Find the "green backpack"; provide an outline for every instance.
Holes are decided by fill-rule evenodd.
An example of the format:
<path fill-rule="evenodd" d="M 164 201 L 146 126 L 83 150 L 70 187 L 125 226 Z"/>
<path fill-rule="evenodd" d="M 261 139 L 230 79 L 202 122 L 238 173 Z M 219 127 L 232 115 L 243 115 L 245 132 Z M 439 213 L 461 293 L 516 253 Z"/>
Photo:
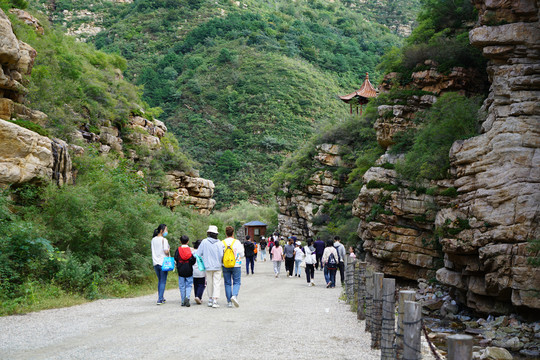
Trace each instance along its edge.
<path fill-rule="evenodd" d="M 230 246 L 227 245 L 225 240 L 222 241 L 225 247 L 225 249 L 223 257 L 223 266 L 226 268 L 232 268 L 235 266 L 236 262 L 236 258 L 233 250 L 232 247 L 236 239 L 233 239 L 233 240 Z"/>

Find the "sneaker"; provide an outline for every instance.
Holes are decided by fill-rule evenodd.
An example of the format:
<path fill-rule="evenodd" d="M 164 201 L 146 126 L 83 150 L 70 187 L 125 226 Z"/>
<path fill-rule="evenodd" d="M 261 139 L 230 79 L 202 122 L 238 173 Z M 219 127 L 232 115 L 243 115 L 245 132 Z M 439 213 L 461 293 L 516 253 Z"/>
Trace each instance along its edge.
<path fill-rule="evenodd" d="M 235 307 L 239 307 L 239 303 L 236 297 L 237 296 L 232 296 L 231 298 L 231 302 L 233 303 Z"/>
<path fill-rule="evenodd" d="M 190 300 L 191 299 L 187 298 L 185 300 L 185 305 L 186 307 L 190 307 Z"/>
<path fill-rule="evenodd" d="M 183 308 L 185 305 L 185 300 L 186 299 L 182 300 L 181 305 Z"/>
<path fill-rule="evenodd" d="M 220 306 L 217 301 L 218 300 L 214 300 L 213 303 L 212 307 L 215 308 L 219 308 Z"/>
<path fill-rule="evenodd" d="M 233 306 L 232 302 L 228 302 L 227 306 L 228 308 L 232 308 Z"/>
<path fill-rule="evenodd" d="M 291 272 L 287 271 L 287 276 L 290 277 L 290 273 Z"/>
<path fill-rule="evenodd" d="M 195 296 L 195 301 L 197 304 L 201 304 L 202 302 L 200 298 L 196 297 Z"/>
<path fill-rule="evenodd" d="M 213 300 L 211 299 L 209 299 L 208 303 L 208 307 L 212 307 L 213 305 Z"/>
<path fill-rule="evenodd" d="M 168 300 L 164 299 L 163 298 L 162 303 L 166 303 L 166 301 Z"/>
<path fill-rule="evenodd" d="M 157 301 L 156 305 L 161 305 L 164 303 L 161 301 Z"/>
<path fill-rule="evenodd" d="M 275 277 L 276 278 L 278 278 L 278 274 L 276 272 Z"/>
<path fill-rule="evenodd" d="M 287 276 L 290 278 L 292 278 L 292 275 Z"/>
<path fill-rule="evenodd" d="M 327 282 L 326 288 L 330 288 L 331 286 L 331 282 L 329 282 L 328 284 Z"/>

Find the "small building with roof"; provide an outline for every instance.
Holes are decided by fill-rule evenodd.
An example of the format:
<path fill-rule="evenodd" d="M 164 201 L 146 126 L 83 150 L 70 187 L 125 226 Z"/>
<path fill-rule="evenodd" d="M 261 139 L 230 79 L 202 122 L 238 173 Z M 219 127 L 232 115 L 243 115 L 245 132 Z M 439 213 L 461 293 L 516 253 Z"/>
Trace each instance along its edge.
<path fill-rule="evenodd" d="M 362 113 L 362 106 L 368 103 L 369 98 L 373 98 L 377 97 L 377 90 L 374 88 L 369 80 L 369 75 L 367 72 L 365 79 L 361 87 L 357 90 L 350 94 L 342 96 L 338 96 L 341 100 L 350 105 L 350 114 L 353 114 L 353 106 L 357 107 L 356 108 L 356 114 L 359 114 L 358 108 L 360 107 L 360 116 Z"/>
<path fill-rule="evenodd" d="M 246 236 L 249 235 L 252 241 L 259 242 L 261 238 L 261 237 L 266 235 L 266 230 L 268 225 L 262 222 L 258 221 L 252 221 L 247 223 L 242 226 L 243 230 L 242 233 L 245 239 Z"/>

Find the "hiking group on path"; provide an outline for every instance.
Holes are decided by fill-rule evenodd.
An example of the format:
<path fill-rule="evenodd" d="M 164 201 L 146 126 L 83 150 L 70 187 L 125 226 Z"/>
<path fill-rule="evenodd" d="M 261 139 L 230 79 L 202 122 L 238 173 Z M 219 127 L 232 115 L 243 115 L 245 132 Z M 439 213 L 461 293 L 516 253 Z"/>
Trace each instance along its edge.
<path fill-rule="evenodd" d="M 239 307 L 238 299 L 241 283 L 242 269 L 242 259 L 246 260 L 246 275 L 254 274 L 254 264 L 259 253 L 262 261 L 266 261 L 266 246 L 269 248 L 270 259 L 273 263 L 275 278 L 280 277 L 281 263 L 285 262 L 286 277 L 301 277 L 301 268 L 305 268 L 306 279 L 308 286 L 314 286 L 315 269 L 323 271 L 327 289 L 336 286 L 336 273 L 339 269 L 341 284 L 344 285 L 344 262 L 346 251 L 338 235 L 334 237 L 334 242 L 308 238 L 305 246 L 294 236 L 289 237 L 285 245 L 281 246 L 280 241 L 285 243 L 285 238 L 275 233 L 268 238 L 268 243 L 263 236 L 258 244 L 251 241 L 248 235 L 244 244 L 233 237 L 234 228 L 228 225 L 225 230 L 227 237 L 223 240 L 218 240 L 218 227 L 211 224 L 207 231 L 207 238 L 193 242 L 193 248 L 188 247 L 189 239 L 185 234 L 180 237 L 181 246 L 176 249 L 173 257 L 170 257 L 170 247 L 166 238 L 168 234 L 166 224 L 160 224 L 154 231 L 151 243 L 153 265 L 158 281 L 158 295 L 157 306 L 166 303 L 164 295 L 168 272 L 176 268 L 178 275 L 178 285 L 181 297 L 181 306 L 191 307 L 190 298 L 192 287 L 196 304 L 202 304 L 203 291 L 207 288 L 209 307 L 216 308 L 221 307 L 218 302 L 222 277 L 228 307 Z M 351 256 L 355 255 L 350 247 Z"/>

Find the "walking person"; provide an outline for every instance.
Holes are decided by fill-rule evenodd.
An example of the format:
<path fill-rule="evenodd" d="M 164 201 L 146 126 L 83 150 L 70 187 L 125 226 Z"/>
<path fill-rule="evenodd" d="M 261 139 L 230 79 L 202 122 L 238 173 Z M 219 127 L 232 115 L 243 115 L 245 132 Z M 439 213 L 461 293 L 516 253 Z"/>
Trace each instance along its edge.
<path fill-rule="evenodd" d="M 239 307 L 238 296 L 241 284 L 241 259 L 244 255 L 244 247 L 241 242 L 233 238 L 234 230 L 233 226 L 227 226 L 225 231 L 226 231 L 227 238 L 222 241 L 224 248 L 224 264 L 222 269 L 223 273 L 225 291 L 228 307 L 231 308 L 232 306 Z M 235 259 L 233 267 L 226 267 L 227 253 L 229 249 L 232 250 Z"/>
<path fill-rule="evenodd" d="M 208 293 L 209 296 L 208 307 L 218 308 L 220 307 L 218 303 L 222 270 L 222 262 L 224 250 L 223 244 L 218 239 L 218 230 L 216 225 L 210 225 L 207 231 L 207 238 L 204 239 L 199 246 L 198 251 L 199 256 L 202 258 L 206 269 Z"/>
<path fill-rule="evenodd" d="M 315 284 L 313 280 L 314 278 L 315 270 L 314 265 L 316 261 L 315 252 L 315 248 L 313 245 L 313 239 L 307 238 L 307 244 L 303 250 L 305 254 L 305 261 L 306 267 L 305 269 L 308 286 L 314 286 Z"/>
<path fill-rule="evenodd" d="M 257 261 L 258 253 L 258 245 L 256 241 L 255 240 L 251 241 L 253 242 L 254 248 L 254 259 L 255 263 Z"/>
<path fill-rule="evenodd" d="M 320 265 L 320 269 L 321 271 L 323 270 L 323 266 L 321 262 L 321 261 L 325 247 L 325 243 L 320 238 L 316 238 L 318 239 L 314 242 L 314 246 L 316 250 L 316 262 L 315 267 L 318 271 Z"/>
<path fill-rule="evenodd" d="M 322 259 L 322 264 L 324 268 L 324 274 L 327 286 L 327 288 L 334 288 L 336 280 L 335 279 L 338 266 L 338 253 L 331 240 L 327 240 Z"/>
<path fill-rule="evenodd" d="M 174 255 L 178 274 L 178 284 L 181 297 L 181 306 L 190 307 L 190 296 L 193 283 L 193 266 L 196 262 L 196 259 L 193 255 L 193 251 L 188 245 L 189 239 L 187 235 L 182 235 L 180 239 L 181 245 L 176 251 Z"/>
<path fill-rule="evenodd" d="M 341 244 L 341 240 L 339 236 L 335 236 L 334 239 L 334 247 L 336 248 L 338 255 L 338 267 L 340 274 L 341 285 L 344 286 L 345 281 L 344 283 L 345 267 L 344 262 L 346 254 L 346 252 L 345 248 L 343 244 Z"/>
<path fill-rule="evenodd" d="M 288 238 L 288 243 L 284 246 L 285 266 L 286 272 L 288 277 L 292 278 L 294 267 L 294 258 L 295 246 L 293 243 L 296 239 L 297 238 L 292 236 Z"/>
<path fill-rule="evenodd" d="M 260 252 L 260 257 L 261 261 L 266 261 L 266 249 L 267 243 L 265 238 L 263 236 L 259 244 Z"/>
<path fill-rule="evenodd" d="M 170 251 L 170 247 L 168 242 L 165 237 L 168 235 L 167 228 L 166 224 L 160 224 L 154 231 L 153 236 L 151 243 L 152 257 L 153 265 L 158 281 L 158 299 L 156 304 L 160 305 L 166 302 L 164 295 L 166 284 L 168 272 L 162 270 L 162 266 L 165 256 L 169 256 Z"/>
<path fill-rule="evenodd" d="M 201 258 L 198 253 L 198 248 L 202 240 L 198 240 L 193 243 L 194 250 L 193 254 L 197 260 L 193 267 L 193 285 L 195 300 L 196 304 L 201 304 L 203 295 L 206 285 L 206 272 L 204 269 L 204 264 Z"/>
<path fill-rule="evenodd" d="M 296 277 L 301 277 L 301 271 L 300 266 L 304 258 L 304 253 L 301 247 L 301 242 L 297 240 L 294 255 L 294 260 L 295 264 L 294 275 Z"/>
<path fill-rule="evenodd" d="M 275 241 L 275 245 L 272 249 L 271 252 L 273 265 L 274 269 L 275 277 L 278 278 L 280 273 L 281 264 L 283 260 L 283 249 L 280 245 L 279 241 Z"/>
<path fill-rule="evenodd" d="M 268 246 L 269 250 L 270 261 L 272 261 L 273 256 L 272 251 L 272 250 L 275 245 L 275 241 L 273 237 L 273 236 L 269 238 Z"/>
<path fill-rule="evenodd" d="M 249 239 L 251 239 L 249 235 L 248 235 L 244 244 L 245 255 L 246 261 L 246 275 L 249 275 L 249 268 L 251 265 L 251 272 L 253 275 L 254 271 L 254 257 L 256 256 L 254 252 L 255 244 Z"/>

